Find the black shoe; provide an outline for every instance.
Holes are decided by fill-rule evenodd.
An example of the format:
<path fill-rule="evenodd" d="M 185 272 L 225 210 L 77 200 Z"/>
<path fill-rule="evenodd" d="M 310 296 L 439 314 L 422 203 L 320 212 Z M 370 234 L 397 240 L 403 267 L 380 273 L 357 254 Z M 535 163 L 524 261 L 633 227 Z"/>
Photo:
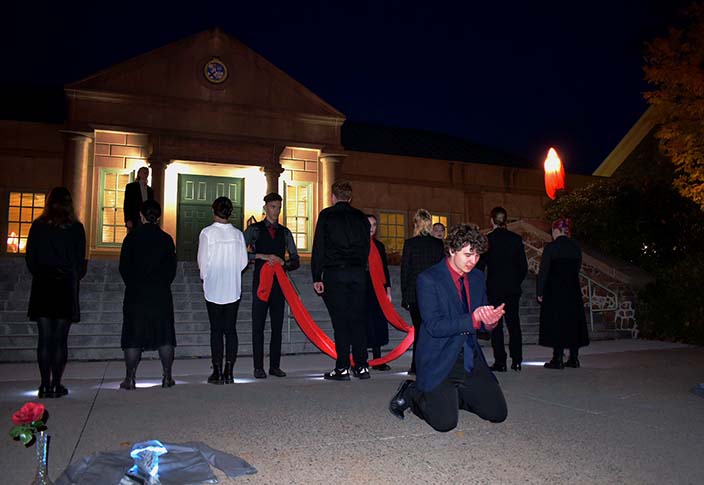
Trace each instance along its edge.
<path fill-rule="evenodd" d="M 408 376 L 409 375 L 415 375 L 416 373 L 415 369 L 412 368 L 407 371 Z"/>
<path fill-rule="evenodd" d="M 497 363 L 495 362 L 491 367 L 490 365 L 490 369 L 495 372 L 506 372 L 507 370 L 506 364 L 504 362 L 503 364 Z"/>
<path fill-rule="evenodd" d="M 267 378 L 267 375 L 263 368 L 255 368 L 253 374 L 255 378 L 259 379 L 263 379 Z"/>
<path fill-rule="evenodd" d="M 222 375 L 222 382 L 225 384 L 232 384 L 234 383 L 234 379 L 233 372 L 234 362 L 232 362 L 226 361 Z"/>
<path fill-rule="evenodd" d="M 172 377 L 171 372 L 165 372 L 163 375 L 162 384 L 162 388 L 170 388 L 174 386 L 175 382 L 173 378 Z"/>
<path fill-rule="evenodd" d="M 548 362 L 544 364 L 544 368 L 551 369 L 560 369 L 560 370 L 564 368 L 564 364 L 562 360 L 560 359 L 555 359 L 553 358 Z"/>
<path fill-rule="evenodd" d="M 371 367 L 375 370 L 382 371 L 387 371 L 391 370 L 391 367 L 387 364 L 381 364 L 379 365 Z"/>
<path fill-rule="evenodd" d="M 134 371 L 127 371 L 127 375 L 123 381 L 120 385 L 120 389 L 130 390 L 134 390 L 136 387 L 136 370 Z"/>
<path fill-rule="evenodd" d="M 407 401 L 405 397 L 405 393 L 410 384 L 415 381 L 409 380 L 404 380 L 399 386 L 395 394 L 390 401 L 388 408 L 391 414 L 399 419 L 403 420 L 405 416 L 404 415 L 404 411 L 409 407 L 409 403 Z"/>
<path fill-rule="evenodd" d="M 350 380 L 350 374 L 347 368 L 340 369 L 336 368 L 331 371 L 324 374 L 324 380 L 348 381 Z"/>
<path fill-rule="evenodd" d="M 282 370 L 280 368 L 276 367 L 277 368 L 270 368 L 269 371 L 269 375 L 275 376 L 278 377 L 286 377 L 287 374 Z"/>
<path fill-rule="evenodd" d="M 517 362 L 513 361 L 512 360 L 511 369 L 515 371 L 520 371 L 522 370 L 522 366 L 521 362 Z"/>
<path fill-rule="evenodd" d="M 362 380 L 370 379 L 371 376 L 369 371 L 369 367 L 367 366 L 359 366 L 354 368 L 353 369 L 353 375 L 357 378 L 358 378 Z"/>
<path fill-rule="evenodd" d="M 55 397 L 52 391 L 51 386 L 45 385 L 47 386 L 41 385 L 38 389 L 37 397 L 40 399 L 49 398 L 53 398 Z"/>
<path fill-rule="evenodd" d="M 565 362 L 564 363 L 564 367 L 576 368 L 580 368 L 580 362 L 578 358 L 571 358 L 571 357 Z"/>
<path fill-rule="evenodd" d="M 213 370 L 212 374 L 208 377 L 207 382 L 211 384 L 220 385 L 224 384 L 223 376 L 222 371 L 222 364 L 213 362 L 212 366 Z"/>
<path fill-rule="evenodd" d="M 68 395 L 69 393 L 68 389 L 64 386 L 60 384 L 56 384 L 52 386 L 51 390 L 51 394 L 52 394 L 54 398 L 59 398 Z"/>

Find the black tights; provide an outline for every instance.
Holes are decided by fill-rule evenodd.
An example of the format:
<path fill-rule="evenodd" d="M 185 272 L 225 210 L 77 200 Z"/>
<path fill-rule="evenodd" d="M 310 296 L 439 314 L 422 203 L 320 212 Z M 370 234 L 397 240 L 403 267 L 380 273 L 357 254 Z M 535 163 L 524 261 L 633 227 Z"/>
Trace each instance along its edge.
<path fill-rule="evenodd" d="M 140 348 L 128 348 L 123 349 L 127 373 L 136 373 L 138 365 L 141 359 L 142 349 Z M 164 374 L 171 374 L 172 366 L 174 358 L 174 346 L 170 345 L 165 345 L 158 348 L 159 357 L 161 361 Z"/>
<path fill-rule="evenodd" d="M 42 317 L 37 320 L 38 331 L 37 360 L 41 377 L 41 387 L 56 386 L 61 384 L 61 380 L 66 364 L 68 357 L 68 348 L 67 343 L 70 326 L 70 321 L 67 319 L 55 319 Z"/>

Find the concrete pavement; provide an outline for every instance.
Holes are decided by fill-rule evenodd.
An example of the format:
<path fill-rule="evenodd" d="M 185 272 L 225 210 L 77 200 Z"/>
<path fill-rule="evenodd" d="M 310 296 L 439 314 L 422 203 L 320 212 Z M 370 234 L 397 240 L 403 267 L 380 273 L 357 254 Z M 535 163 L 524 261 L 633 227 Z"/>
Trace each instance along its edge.
<path fill-rule="evenodd" d="M 581 353 L 582 369 L 546 370 L 541 365 L 551 354 L 549 349 L 526 345 L 524 371 L 498 374 L 509 406 L 509 418 L 502 424 L 490 424 L 462 411 L 458 429 L 441 435 L 411 414 L 400 422 L 387 412 L 387 403 L 409 366 L 409 353 L 392 364 L 392 372 L 374 372 L 370 381 L 324 382 L 321 373 L 334 365 L 332 360 L 321 354 L 283 356 L 282 366 L 290 376 L 256 381 L 251 377 L 251 357 L 241 357 L 235 368 L 237 384 L 226 386 L 206 385 L 210 361 L 203 359 L 176 360 L 174 367 L 177 387 L 161 389 L 159 360 L 143 360 L 138 373 L 138 384 L 146 386 L 130 392 L 117 389 L 125 371 L 121 361 L 68 363 L 65 382 L 71 392 L 68 397 L 43 401 L 50 413 L 50 475 L 54 480 L 69 463 L 94 452 L 120 449 L 140 440 L 155 439 L 171 442 L 202 441 L 210 446 L 244 458 L 258 469 L 258 474 L 229 480 L 216 470 L 222 483 L 485 483 L 704 483 L 704 398 L 689 392 L 696 383 L 704 381 L 704 348 L 637 340 L 597 341 Z M 11 413 L 36 395 L 39 374 L 34 364 L 0 364 L 0 410 L 9 432 Z M 33 451 L 6 436 L 0 440 L 2 483 L 29 484 L 34 467 Z M 490 348 L 484 352 L 492 363 Z"/>

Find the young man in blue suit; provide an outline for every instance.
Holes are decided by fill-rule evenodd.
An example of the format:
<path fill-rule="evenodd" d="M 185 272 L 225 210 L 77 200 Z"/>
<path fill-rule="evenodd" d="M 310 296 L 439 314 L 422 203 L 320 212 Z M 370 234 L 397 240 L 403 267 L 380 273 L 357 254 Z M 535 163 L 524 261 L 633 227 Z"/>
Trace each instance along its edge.
<path fill-rule="evenodd" d="M 475 267 L 481 254 L 487 250 L 487 239 L 475 225 L 460 224 L 451 228 L 445 242 L 447 257 L 419 275 L 417 282 L 417 298 L 422 320 L 416 354 L 416 381 L 408 380 L 403 382 L 390 402 L 389 411 L 401 420 L 408 408 L 437 431 L 448 432 L 457 426 L 459 408 L 471 412 L 486 420 L 497 423 L 504 421 L 507 415 L 507 406 L 499 383 L 489 368 L 477 342 L 476 333 L 478 329 L 492 330 L 504 314 L 504 305 L 493 307 L 487 304 L 487 298 L 484 273 Z"/>

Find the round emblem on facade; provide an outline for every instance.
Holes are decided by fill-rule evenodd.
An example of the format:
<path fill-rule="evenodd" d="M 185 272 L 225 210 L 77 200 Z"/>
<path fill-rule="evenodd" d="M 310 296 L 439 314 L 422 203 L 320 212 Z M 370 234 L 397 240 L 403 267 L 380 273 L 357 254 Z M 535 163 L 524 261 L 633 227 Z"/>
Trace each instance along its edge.
<path fill-rule="evenodd" d="M 220 84 L 227 80 L 228 76 L 228 68 L 218 57 L 214 57 L 207 62 L 204 66 L 203 72 L 206 79 L 210 82 L 216 84 Z"/>

